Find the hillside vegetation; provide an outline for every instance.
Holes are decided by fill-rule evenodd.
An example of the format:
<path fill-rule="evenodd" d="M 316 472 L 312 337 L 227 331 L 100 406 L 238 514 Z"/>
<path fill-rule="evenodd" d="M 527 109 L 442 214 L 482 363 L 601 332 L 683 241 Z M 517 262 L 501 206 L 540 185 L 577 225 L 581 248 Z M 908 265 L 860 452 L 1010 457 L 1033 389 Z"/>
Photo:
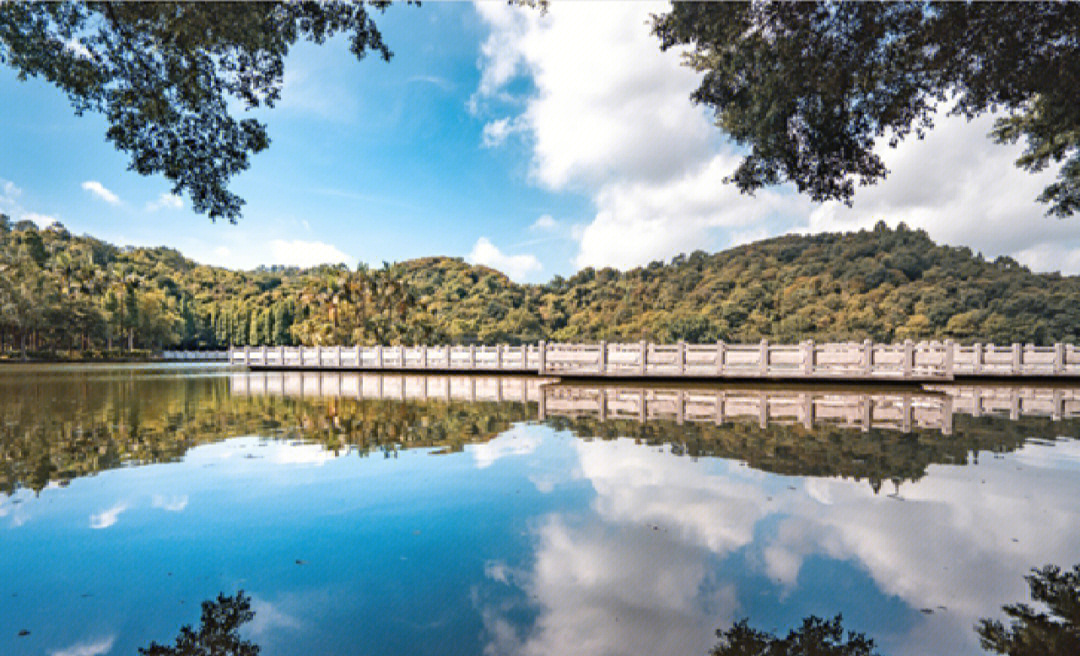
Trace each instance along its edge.
<path fill-rule="evenodd" d="M 1007 257 L 988 262 L 968 249 L 936 245 L 921 231 L 883 226 L 855 233 L 783 236 L 711 254 L 700 251 L 624 272 L 589 268 L 542 285 L 516 284 L 498 271 L 446 257 L 423 258 L 372 269 L 351 270 L 343 265 L 303 269 L 275 267 L 240 272 L 198 264 L 167 248 L 119 248 L 88 236 L 74 236 L 59 225 L 40 230 L 30 222 L 11 223 L 0 214 L 0 353 L 69 354 L 169 347 L 218 348 L 231 344 L 514 343 L 553 340 L 744 342 L 767 338 L 773 341 L 952 338 L 960 341 L 1027 342 L 1080 342 L 1080 277 L 1034 273 Z"/>

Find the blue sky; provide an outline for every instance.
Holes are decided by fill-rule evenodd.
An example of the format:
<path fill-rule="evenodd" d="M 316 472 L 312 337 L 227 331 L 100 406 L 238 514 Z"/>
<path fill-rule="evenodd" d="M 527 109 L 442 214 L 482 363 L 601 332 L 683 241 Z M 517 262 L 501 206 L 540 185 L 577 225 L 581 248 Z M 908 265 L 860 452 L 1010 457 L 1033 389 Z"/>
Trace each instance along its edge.
<path fill-rule="evenodd" d="M 783 187 L 744 197 L 720 181 L 737 164 L 739 151 L 710 124 L 707 112 L 688 101 L 698 76 L 679 64 L 678 52 L 660 53 L 645 20 L 666 5 L 635 3 L 555 4 L 546 15 L 497 3 L 393 7 L 377 21 L 396 55 L 388 65 L 374 56 L 357 63 L 341 40 L 320 47 L 302 43 L 289 57 L 281 103 L 256 115 L 267 123 L 272 143 L 231 186 L 248 201 L 240 224 L 214 223 L 190 211 L 188 200 L 171 198 L 166 180 L 127 172 L 127 158 L 104 141 L 105 124 L 99 116 L 75 117 L 64 95 L 41 81 L 19 82 L 10 68 L 0 71 L 0 212 L 41 222 L 58 220 L 75 233 L 87 233 L 119 244 L 170 245 L 196 260 L 238 268 L 277 263 L 309 265 L 321 261 L 378 263 L 436 254 L 456 256 L 502 269 L 517 280 L 540 281 L 587 266 L 630 267 L 698 248 L 712 250 L 784 232 L 858 229 L 880 220 L 924 227 L 939 241 L 969 246 L 990 256 L 1009 254 L 1040 270 L 1080 271 L 1080 233 L 1073 222 L 1049 219 L 1033 199 L 1054 171 L 1031 177 L 1011 166 L 1019 150 L 993 146 L 985 137 L 990 122 L 943 119 L 928 138 L 885 153 L 893 173 L 888 183 L 860 192 L 854 207 L 811 204 Z"/>

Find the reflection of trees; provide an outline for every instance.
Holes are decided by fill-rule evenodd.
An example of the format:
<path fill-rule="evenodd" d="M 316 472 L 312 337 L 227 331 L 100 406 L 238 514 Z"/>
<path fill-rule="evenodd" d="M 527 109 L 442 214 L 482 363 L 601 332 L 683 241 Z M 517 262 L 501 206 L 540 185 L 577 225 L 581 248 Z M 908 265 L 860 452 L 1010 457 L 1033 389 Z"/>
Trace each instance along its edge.
<path fill-rule="evenodd" d="M 465 444 L 485 442 L 516 423 L 536 417 L 535 405 L 512 402 L 403 401 L 322 397 L 232 396 L 226 377 L 197 377 L 126 370 L 82 370 L 0 378 L 0 492 L 10 493 L 19 486 L 39 490 L 52 481 L 62 483 L 121 465 L 176 461 L 193 446 L 238 436 L 253 435 L 315 442 L 332 451 L 382 452 L 390 454 L 401 448 L 429 447 L 458 452 Z M 695 422 L 608 420 L 551 416 L 545 423 L 585 438 L 611 439 L 629 437 L 651 445 L 666 445 L 672 453 L 697 457 L 719 457 L 743 461 L 756 469 L 789 475 L 838 476 L 869 481 L 876 491 L 884 481 L 919 480 L 931 464 L 965 464 L 980 452 L 1007 452 L 1017 449 L 1031 436 L 1080 435 L 1080 420 L 1052 422 L 1049 418 L 1023 417 L 1014 422 L 1004 417 L 956 415 L 951 437 L 928 429 L 907 433 L 876 429 L 866 432 L 819 423 L 813 427 L 772 423 L 763 428 L 753 422 L 736 421 L 719 425 Z"/>
<path fill-rule="evenodd" d="M 787 475 L 842 477 L 868 481 L 876 491 L 884 481 L 919 480 L 931 464 L 967 464 L 981 452 L 1005 453 L 1018 449 L 1032 436 L 1080 435 L 1080 421 L 1053 421 L 1044 417 L 1022 417 L 1014 422 L 1004 417 L 955 415 L 954 435 L 944 435 L 938 430 L 921 429 L 908 433 L 875 428 L 867 432 L 820 424 L 808 429 L 800 424 L 769 424 L 763 429 L 755 422 L 741 421 L 720 424 L 689 422 L 679 425 L 669 419 L 641 423 L 631 420 L 608 420 L 603 422 L 591 417 L 570 418 L 550 416 L 545 423 L 559 430 L 568 430 L 583 438 L 614 439 L 626 437 L 654 446 L 666 445 L 673 453 L 695 457 L 718 457 L 743 461 L 755 469 Z"/>
<path fill-rule="evenodd" d="M 1080 563 L 1067 572 L 1054 564 L 1033 570 L 1026 578 L 1032 599 L 1047 610 L 1039 610 L 1026 603 L 1007 604 L 1002 610 L 1012 619 L 1008 626 L 997 620 L 981 619 L 975 628 L 983 648 L 992 652 L 1009 656 L 1075 656 L 1080 653 Z M 863 634 L 849 631 L 845 637 L 841 616 L 837 615 L 833 620 L 823 620 L 815 616 L 805 617 L 800 627 L 781 637 L 751 628 L 745 619 L 717 632 L 719 642 L 710 652 L 710 656 L 872 656 L 874 641 Z"/>
<path fill-rule="evenodd" d="M 536 410 L 517 403 L 410 402 L 324 398 L 240 397 L 230 395 L 226 378 L 132 377 L 129 373 L 95 376 L 66 374 L 18 382 L 0 381 L 0 491 L 10 493 L 20 486 L 38 490 L 51 482 L 65 483 L 75 478 L 126 465 L 176 461 L 194 446 L 239 436 L 254 435 L 315 442 L 332 451 L 382 452 L 389 454 L 400 448 L 431 447 L 458 452 L 465 444 L 485 441 L 534 415 Z"/>
<path fill-rule="evenodd" d="M 233 596 L 219 595 L 216 600 L 210 600 L 202 602 L 201 623 L 196 631 L 189 626 L 183 626 L 175 640 L 175 646 L 167 646 L 153 642 L 147 647 L 138 649 L 141 656 L 257 656 L 261 648 L 253 642 L 241 640 L 238 630 L 240 626 L 252 620 L 255 614 L 251 609 L 251 600 L 242 590 Z"/>
<path fill-rule="evenodd" d="M 1049 612 L 1038 610 L 1025 603 L 1008 604 L 1002 610 L 1012 619 L 1008 627 L 998 620 L 982 619 L 976 627 L 983 648 L 1010 656 L 1074 656 L 1080 653 L 1080 563 L 1070 571 L 1062 571 L 1058 566 L 1048 565 L 1036 570 L 1026 577 L 1032 599 L 1047 608 Z"/>
<path fill-rule="evenodd" d="M 791 630 L 786 637 L 780 637 L 749 627 L 745 619 L 736 623 L 729 629 L 716 631 L 720 641 L 710 652 L 710 656 L 875 656 L 874 641 L 862 634 L 850 631 L 845 635 L 841 616 L 837 615 L 833 620 L 826 620 L 813 616 L 806 617 L 799 628 Z"/>

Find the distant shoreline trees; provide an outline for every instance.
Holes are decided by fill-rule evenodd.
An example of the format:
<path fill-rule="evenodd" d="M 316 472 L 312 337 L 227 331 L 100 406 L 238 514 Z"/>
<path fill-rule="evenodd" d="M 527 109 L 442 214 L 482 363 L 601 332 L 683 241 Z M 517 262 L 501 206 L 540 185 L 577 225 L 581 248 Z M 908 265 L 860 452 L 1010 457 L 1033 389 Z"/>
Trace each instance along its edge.
<path fill-rule="evenodd" d="M 167 248 L 120 248 L 87 236 L 73 236 L 59 224 L 43 229 L 26 220 L 15 224 L 0 215 L 0 358 L 115 356 L 166 348 L 215 349 L 231 345 L 529 343 L 541 340 L 575 341 L 750 342 L 765 338 L 778 342 L 852 340 L 952 339 L 963 342 L 1080 343 L 1080 277 L 1034 273 L 1007 257 L 988 261 L 966 249 L 936 245 L 924 232 L 878 224 L 873 230 L 847 234 L 789 235 L 710 254 L 700 251 L 626 271 L 587 268 L 541 285 L 517 284 L 498 271 L 447 257 L 422 258 L 371 269 L 329 264 L 309 269 L 275 267 L 238 271 L 198 264 Z"/>

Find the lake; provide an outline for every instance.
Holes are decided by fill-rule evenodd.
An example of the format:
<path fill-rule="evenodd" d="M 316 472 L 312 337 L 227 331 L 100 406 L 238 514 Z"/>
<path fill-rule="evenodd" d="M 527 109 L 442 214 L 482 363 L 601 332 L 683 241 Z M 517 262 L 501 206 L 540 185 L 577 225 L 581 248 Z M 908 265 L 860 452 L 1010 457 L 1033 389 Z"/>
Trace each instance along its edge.
<path fill-rule="evenodd" d="M 614 387 L 552 386 L 533 378 L 248 373 L 212 366 L 8 366 L 0 367 L 0 654 L 72 656 L 129 655 L 153 642 L 171 642 L 182 625 L 198 623 L 200 602 L 244 589 L 256 615 L 241 631 L 268 656 L 379 654 L 706 654 L 721 629 L 744 617 L 757 628 L 785 632 L 806 616 L 843 614 L 845 626 L 872 635 L 884 655 L 981 654 L 973 626 L 980 617 L 1001 617 L 1001 605 L 1028 599 L 1024 574 L 1049 562 L 1069 567 L 1080 561 L 1080 398 L 1076 388 L 1011 387 L 955 388 Z"/>

